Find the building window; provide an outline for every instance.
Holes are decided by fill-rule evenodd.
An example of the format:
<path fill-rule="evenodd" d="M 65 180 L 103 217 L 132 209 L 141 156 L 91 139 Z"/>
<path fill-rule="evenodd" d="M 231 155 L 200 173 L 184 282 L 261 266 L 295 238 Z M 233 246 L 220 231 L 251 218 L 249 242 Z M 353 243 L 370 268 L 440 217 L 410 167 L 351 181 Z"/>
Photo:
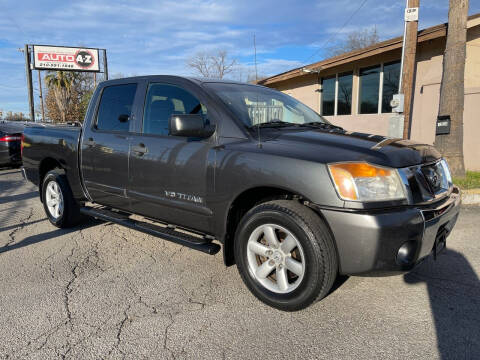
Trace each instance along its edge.
<path fill-rule="evenodd" d="M 393 95 L 398 93 L 398 88 L 400 72 L 400 61 L 393 62 L 384 64 L 383 69 L 383 80 L 382 103 L 382 112 L 387 113 L 392 112 L 392 108 L 390 105 Z"/>
<path fill-rule="evenodd" d="M 338 85 L 337 108 L 337 115 L 350 115 L 352 106 L 352 95 L 353 73 L 347 73 L 345 74 L 338 74 Z"/>
<path fill-rule="evenodd" d="M 322 79 L 322 115 L 328 116 L 335 114 L 335 100 L 336 76 L 331 78 L 326 78 Z"/>
<path fill-rule="evenodd" d="M 328 116 L 337 115 L 351 115 L 352 95 L 353 73 L 346 73 L 344 74 L 338 74 L 334 77 L 322 79 L 322 115 Z"/>
<path fill-rule="evenodd" d="M 393 112 L 390 105 L 393 95 L 398 93 L 398 87 L 400 72 L 400 61 L 396 61 L 371 67 L 360 69 L 359 114 L 385 113 Z"/>
<path fill-rule="evenodd" d="M 360 70 L 360 75 L 359 73 L 360 81 L 359 104 L 360 114 L 370 114 L 379 112 L 379 100 L 380 78 L 381 66 L 376 66 L 365 68 Z"/>

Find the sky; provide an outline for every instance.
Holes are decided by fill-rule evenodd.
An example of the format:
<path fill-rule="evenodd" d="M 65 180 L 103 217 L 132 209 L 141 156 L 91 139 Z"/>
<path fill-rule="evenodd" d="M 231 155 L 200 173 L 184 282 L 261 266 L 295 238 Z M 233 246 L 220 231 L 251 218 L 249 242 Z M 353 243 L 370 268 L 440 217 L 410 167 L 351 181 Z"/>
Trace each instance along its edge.
<path fill-rule="evenodd" d="M 185 63 L 197 52 L 212 52 L 223 49 L 240 64 L 241 71 L 234 75 L 240 77 L 253 70 L 254 62 L 253 36 L 256 36 L 258 73 L 264 76 L 269 76 L 320 60 L 328 56 L 328 49 L 332 44 L 343 39 L 348 33 L 366 28 L 376 27 L 381 39 L 385 40 L 402 34 L 405 0 L 298 0 L 294 1 L 272 0 L 168 0 L 116 1 L 89 0 L 75 1 L 33 0 L 0 0 L 0 110 L 28 113 L 28 102 L 23 54 L 17 50 L 27 44 L 40 44 L 102 48 L 107 49 L 109 76 L 155 74 L 194 75 Z M 448 0 L 421 0 L 419 29 L 446 22 L 448 18 Z M 480 0 L 470 0 L 469 14 L 480 13 Z M 35 103 L 39 104 L 37 75 L 36 71 L 33 75 Z"/>

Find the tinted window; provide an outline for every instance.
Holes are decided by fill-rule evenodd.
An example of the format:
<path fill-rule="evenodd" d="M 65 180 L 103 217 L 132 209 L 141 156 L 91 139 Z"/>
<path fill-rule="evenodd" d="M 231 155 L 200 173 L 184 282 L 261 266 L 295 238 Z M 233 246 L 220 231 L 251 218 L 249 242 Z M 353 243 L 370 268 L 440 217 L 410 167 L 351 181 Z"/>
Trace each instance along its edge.
<path fill-rule="evenodd" d="M 378 113 L 379 84 L 380 76 L 380 66 L 373 67 L 367 68 L 360 70 L 360 113 L 364 114 L 373 113 Z"/>
<path fill-rule="evenodd" d="M 148 88 L 144 112 L 143 132 L 147 134 L 168 135 L 169 127 L 169 120 L 172 115 L 179 114 L 200 114 L 206 116 L 207 111 L 204 105 L 200 103 L 198 99 L 182 88 L 171 85 L 157 83 L 150 84 Z"/>
<path fill-rule="evenodd" d="M 98 112 L 96 128 L 100 130 L 121 131 L 129 132 L 129 123 L 128 119 L 131 115 L 137 84 L 126 84 L 124 85 L 117 85 L 104 88 L 102 94 Z"/>
<path fill-rule="evenodd" d="M 353 73 L 347 74 L 342 74 L 338 76 L 338 100 L 337 115 L 351 115 L 352 97 L 352 93 Z"/>
<path fill-rule="evenodd" d="M 392 100 L 394 94 L 398 94 L 398 88 L 400 72 L 400 62 L 389 63 L 384 65 L 383 91 L 382 102 L 382 112 L 392 112 L 392 109 L 390 105 L 390 101 Z"/>
<path fill-rule="evenodd" d="M 335 86 L 336 78 L 334 77 L 332 78 L 322 79 L 322 115 L 328 116 L 330 115 L 334 115 L 335 90 Z"/>

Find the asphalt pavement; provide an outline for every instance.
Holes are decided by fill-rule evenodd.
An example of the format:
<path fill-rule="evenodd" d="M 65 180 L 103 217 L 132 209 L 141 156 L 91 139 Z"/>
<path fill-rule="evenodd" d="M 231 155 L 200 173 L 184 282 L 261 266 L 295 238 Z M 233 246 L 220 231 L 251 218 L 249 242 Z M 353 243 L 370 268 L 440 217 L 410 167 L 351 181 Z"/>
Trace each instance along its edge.
<path fill-rule="evenodd" d="M 236 268 L 224 266 L 221 253 L 211 256 L 109 223 L 91 220 L 76 228 L 65 230 L 56 229 L 47 221 L 35 187 L 23 180 L 19 169 L 2 169 L 0 177 L 0 358 L 66 359 L 139 359 L 143 358 L 174 359 L 403 359 L 480 359 L 480 207 L 463 207 L 456 227 L 448 241 L 447 250 L 434 261 L 430 258 L 408 275 L 380 278 L 356 277 L 338 279 L 335 290 L 327 298 L 303 311 L 286 314 L 262 304 L 243 285 Z"/>

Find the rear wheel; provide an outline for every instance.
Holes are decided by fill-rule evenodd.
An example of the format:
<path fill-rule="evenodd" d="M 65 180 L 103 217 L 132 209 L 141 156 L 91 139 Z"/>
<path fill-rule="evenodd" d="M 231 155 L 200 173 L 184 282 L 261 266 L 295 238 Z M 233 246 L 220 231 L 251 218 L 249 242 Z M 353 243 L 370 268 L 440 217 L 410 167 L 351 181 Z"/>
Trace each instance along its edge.
<path fill-rule="evenodd" d="M 268 202 L 257 206 L 249 211 L 244 217 L 239 225 L 235 240 L 235 256 L 238 268 L 243 280 L 247 286 L 256 297 L 267 304 L 284 311 L 294 311 L 302 309 L 327 295 L 336 277 L 338 265 L 332 237 L 327 227 L 321 218 L 310 209 L 295 201 L 282 201 Z"/>
<path fill-rule="evenodd" d="M 81 218 L 79 206 L 75 200 L 65 175 L 59 173 L 55 171 L 50 171 L 44 178 L 42 189 L 42 198 L 45 211 L 50 222 L 54 225 L 60 228 L 65 228 L 75 226 L 80 222 Z"/>

